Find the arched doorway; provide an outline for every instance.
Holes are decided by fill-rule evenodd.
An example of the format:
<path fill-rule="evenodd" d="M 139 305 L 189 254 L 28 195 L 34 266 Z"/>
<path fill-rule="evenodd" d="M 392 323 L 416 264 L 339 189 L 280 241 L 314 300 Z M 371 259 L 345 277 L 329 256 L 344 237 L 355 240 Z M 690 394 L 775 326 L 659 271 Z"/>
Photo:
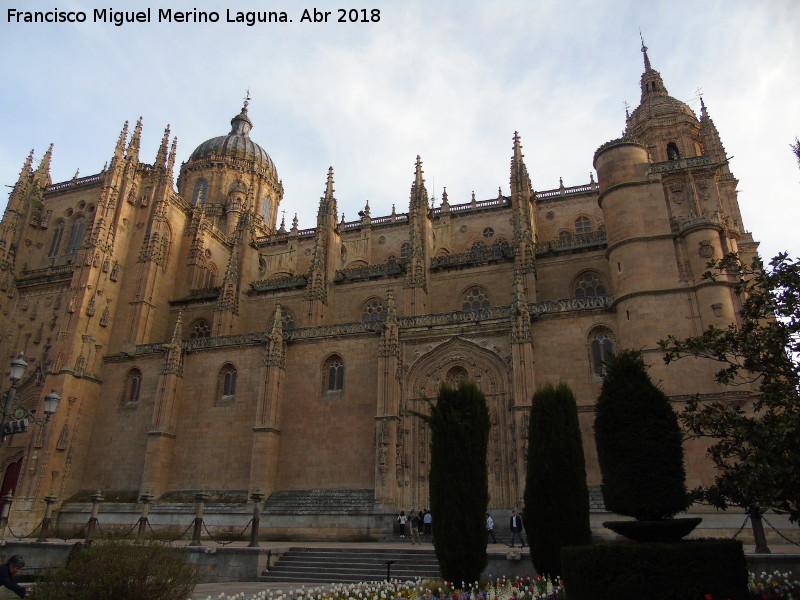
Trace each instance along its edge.
<path fill-rule="evenodd" d="M 495 508 L 513 506 L 517 493 L 514 419 L 510 394 L 511 378 L 508 364 L 497 353 L 470 340 L 455 337 L 417 357 L 406 375 L 403 387 L 405 394 L 401 402 L 401 419 L 398 434 L 398 497 L 403 508 L 416 509 L 429 507 L 428 477 L 430 466 L 430 430 L 422 419 L 412 416 L 408 411 L 428 414 L 427 399 L 435 399 L 442 381 L 454 386 L 464 379 L 474 380 L 486 396 L 491 424 L 487 461 L 489 470 L 489 506 Z"/>

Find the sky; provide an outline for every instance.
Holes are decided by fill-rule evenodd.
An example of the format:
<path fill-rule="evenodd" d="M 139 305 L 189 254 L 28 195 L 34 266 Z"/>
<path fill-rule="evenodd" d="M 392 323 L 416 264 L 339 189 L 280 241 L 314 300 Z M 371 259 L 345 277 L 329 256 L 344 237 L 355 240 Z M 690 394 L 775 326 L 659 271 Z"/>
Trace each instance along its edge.
<path fill-rule="evenodd" d="M 486 199 L 509 193 L 509 169 L 513 132 L 519 131 L 534 189 L 541 191 L 588 183 L 595 149 L 623 133 L 626 107 L 638 107 L 643 66 L 640 32 L 670 94 L 700 112 L 700 93 L 719 131 L 738 182 L 744 227 L 753 233 L 765 258 L 783 251 L 800 257 L 800 170 L 789 146 L 800 133 L 800 4 L 797 0 L 549 1 L 347 0 L 225 0 L 108 2 L 81 0 L 2 0 L 0 20 L 0 209 L 32 147 L 38 162 L 51 142 L 54 146 L 51 174 L 54 182 L 97 173 L 111 157 L 123 122 L 144 119 L 140 160 L 153 163 L 166 125 L 178 139 L 178 163 L 187 160 L 194 148 L 209 138 L 227 134 L 248 90 L 251 138 L 270 154 L 286 191 L 282 204 L 288 228 L 297 213 L 300 229 L 313 227 L 329 166 L 333 167 L 338 208 L 349 222 L 369 202 L 372 217 L 407 211 L 416 155 L 422 158 L 427 188 L 438 204 L 446 186 L 450 204 Z M 85 11 L 85 23 L 15 23 L 9 11 L 55 11 Z M 158 22 L 159 9 L 218 12 L 217 23 Z M 151 22 L 121 24 L 93 20 L 95 10 L 131 11 L 151 9 Z M 228 12 L 283 11 L 292 22 L 244 24 L 227 22 Z M 365 8 L 368 22 L 337 22 L 342 10 Z M 330 13 L 327 22 L 301 22 L 304 9 Z"/>

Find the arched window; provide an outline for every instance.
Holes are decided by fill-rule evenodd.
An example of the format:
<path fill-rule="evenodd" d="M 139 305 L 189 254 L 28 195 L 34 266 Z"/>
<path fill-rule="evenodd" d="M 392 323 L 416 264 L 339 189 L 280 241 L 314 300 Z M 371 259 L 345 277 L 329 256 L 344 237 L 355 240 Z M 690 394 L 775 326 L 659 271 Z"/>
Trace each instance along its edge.
<path fill-rule="evenodd" d="M 587 271 L 578 276 L 574 282 L 573 286 L 575 298 L 587 298 L 606 295 L 606 291 L 605 287 L 600 279 L 599 274 L 593 271 Z"/>
<path fill-rule="evenodd" d="M 208 184 L 209 183 L 205 180 L 202 179 L 197 181 L 194 187 L 191 203 L 193 206 L 199 203 L 201 205 L 205 203 L 206 199 Z"/>
<path fill-rule="evenodd" d="M 265 222 L 269 224 L 269 220 L 271 205 L 271 198 L 267 195 L 262 199 L 261 209 L 260 213 Z"/>
<path fill-rule="evenodd" d="M 558 235 L 560 239 L 564 239 L 568 238 L 572 236 L 572 232 L 568 230 L 561 230 Z"/>
<path fill-rule="evenodd" d="M 366 302 L 362 309 L 362 320 L 365 322 L 376 321 L 380 321 L 385 318 L 384 305 L 382 300 L 378 298 L 372 298 Z"/>
<path fill-rule="evenodd" d="M 63 221 L 59 221 L 56 226 L 53 232 L 53 236 L 51 242 L 50 248 L 48 252 L 48 257 L 52 258 L 58 256 L 58 251 L 60 247 L 63 235 L 65 225 Z"/>
<path fill-rule="evenodd" d="M 495 252 L 502 252 L 506 253 L 510 251 L 510 247 L 509 242 L 501 238 L 497 238 L 492 244 L 492 250 Z"/>
<path fill-rule="evenodd" d="M 190 339 L 210 337 L 211 331 L 209 324 L 207 320 L 203 318 L 198 318 L 191 323 L 189 327 L 190 335 Z"/>
<path fill-rule="evenodd" d="M 217 398 L 221 401 L 233 401 L 236 393 L 237 374 L 237 370 L 234 365 L 227 363 L 219 370 L 218 381 L 218 391 Z"/>
<path fill-rule="evenodd" d="M 469 377 L 467 371 L 463 367 L 459 366 L 455 366 L 448 370 L 446 377 L 446 381 L 449 386 L 456 388 L 460 385 L 461 382 L 467 380 Z"/>
<path fill-rule="evenodd" d="M 613 352 L 613 342 L 610 329 L 605 328 L 596 328 L 590 333 L 589 340 L 589 346 L 591 370 L 594 377 L 602 377 L 605 370 L 605 366 Z"/>
<path fill-rule="evenodd" d="M 341 357 L 337 355 L 331 355 L 325 362 L 323 368 L 323 390 L 327 392 L 341 392 L 343 388 L 345 370 L 343 361 Z"/>
<path fill-rule="evenodd" d="M 410 246 L 409 242 L 402 242 L 400 249 L 400 258 L 403 263 L 409 259 L 410 251 Z"/>
<path fill-rule="evenodd" d="M 680 160 L 680 153 L 677 144 L 674 142 L 669 142 L 667 145 L 667 154 L 668 160 Z"/>
<path fill-rule="evenodd" d="M 575 221 L 575 233 L 577 234 L 588 233 L 592 231 L 591 221 L 588 217 L 584 216 L 579 216 Z"/>
<path fill-rule="evenodd" d="M 138 402 L 141 385 L 142 375 L 141 370 L 134 368 L 129 370 L 125 378 L 125 381 L 123 389 L 122 404 L 132 404 Z"/>
<path fill-rule="evenodd" d="M 212 288 L 216 286 L 216 280 L 218 273 L 217 266 L 213 263 L 209 263 L 206 271 L 204 285 L 205 288 Z"/>
<path fill-rule="evenodd" d="M 293 315 L 287 310 L 282 308 L 281 313 L 281 326 L 283 331 L 291 330 L 295 328 L 295 323 Z"/>
<path fill-rule="evenodd" d="M 478 240 L 474 242 L 473 243 L 471 247 L 471 251 L 476 252 L 478 252 L 486 249 L 486 243 L 482 240 Z"/>
<path fill-rule="evenodd" d="M 478 286 L 473 286 L 466 291 L 462 298 L 462 311 L 477 311 L 481 309 L 486 309 L 490 308 L 490 303 L 484 289 Z"/>
<path fill-rule="evenodd" d="M 78 216 L 71 226 L 68 241 L 65 252 L 68 255 L 76 253 L 80 247 L 83 239 L 85 229 L 86 221 L 83 216 Z"/>

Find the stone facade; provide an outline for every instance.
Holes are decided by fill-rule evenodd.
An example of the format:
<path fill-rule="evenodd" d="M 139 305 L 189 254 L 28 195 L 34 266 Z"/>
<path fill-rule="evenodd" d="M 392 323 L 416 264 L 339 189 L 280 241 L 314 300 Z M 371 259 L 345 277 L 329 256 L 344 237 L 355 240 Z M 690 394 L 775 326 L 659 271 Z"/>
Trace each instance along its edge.
<path fill-rule="evenodd" d="M 430 205 L 421 159 L 415 161 L 407 210 L 373 218 L 367 205 L 356 222 L 339 221 L 332 168 L 323 178 L 316 227 L 304 230 L 277 220 L 284 189 L 270 156 L 251 139 L 247 103 L 233 120 L 230 134 L 203 142 L 179 168 L 176 191 L 173 186 L 177 148 L 167 129 L 152 165 L 140 160 L 141 123 L 123 129 L 105 170 L 95 175 L 53 184 L 48 173 L 52 147 L 36 168 L 28 157 L 0 224 L 0 350 L 9 359 L 22 349 L 30 366 L 17 394 L 32 409 L 53 388 L 64 400 L 48 424 L 8 438 L 0 456 L 5 490 L 14 489 L 13 521 L 20 529 L 39 522 L 48 492 L 63 502 L 98 489 L 121 502 L 134 502 L 144 492 L 163 500 L 209 489 L 244 501 L 250 493 L 368 490 L 376 513 L 428 505 L 429 431 L 409 410 L 423 410 L 442 382 L 474 379 L 487 396 L 492 420 L 489 450 L 491 508 L 519 506 L 523 494 L 528 412 L 534 388 L 547 381 L 566 380 L 578 397 L 590 486 L 600 482 L 592 435 L 593 407 L 600 388 L 602 360 L 614 347 L 643 348 L 653 376 L 675 400 L 695 392 L 745 401 L 749 391 L 726 391 L 713 383 L 713 365 L 687 361 L 665 368 L 655 344 L 668 334 L 687 336 L 735 320 L 739 303 L 727 280 L 701 281 L 707 260 L 733 250 L 752 257 L 757 245 L 742 225 L 735 185 L 720 138 L 704 104 L 699 120 L 687 105 L 671 98 L 645 56 L 641 105 L 629 115 L 625 135 L 600 147 L 593 158 L 598 177 L 583 185 L 534 192 L 516 132 L 511 143 L 510 195 L 450 204 L 445 190 L 438 206 Z M 700 446 L 688 446 L 687 459 L 690 486 L 710 476 Z"/>

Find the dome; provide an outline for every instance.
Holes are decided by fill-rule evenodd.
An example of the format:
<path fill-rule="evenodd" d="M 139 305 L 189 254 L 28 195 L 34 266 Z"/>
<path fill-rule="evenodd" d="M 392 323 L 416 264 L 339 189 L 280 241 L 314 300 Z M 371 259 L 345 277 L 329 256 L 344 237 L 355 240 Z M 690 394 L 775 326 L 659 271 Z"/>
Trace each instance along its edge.
<path fill-rule="evenodd" d="M 249 132 L 253 126 L 247 114 L 247 101 L 241 112 L 231 120 L 231 130 L 229 134 L 212 138 L 200 144 L 191 154 L 189 161 L 201 160 L 212 157 L 229 157 L 256 161 L 277 175 L 274 163 L 266 151 L 249 137 Z"/>
<path fill-rule="evenodd" d="M 664 93 L 665 94 L 649 94 L 643 99 L 641 104 L 631 113 L 628 123 L 628 133 L 634 135 L 640 135 L 647 125 L 660 124 L 668 124 L 678 122 L 687 122 L 697 125 L 698 121 L 696 115 L 688 105 Z"/>

